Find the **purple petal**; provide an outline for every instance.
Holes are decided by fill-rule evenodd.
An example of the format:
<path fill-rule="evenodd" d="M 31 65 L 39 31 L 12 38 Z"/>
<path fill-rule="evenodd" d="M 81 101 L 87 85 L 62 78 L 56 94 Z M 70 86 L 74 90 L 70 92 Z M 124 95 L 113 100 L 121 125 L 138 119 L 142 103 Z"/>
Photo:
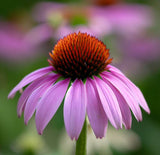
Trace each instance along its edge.
<path fill-rule="evenodd" d="M 122 117 L 119 105 L 116 97 L 112 90 L 104 81 L 99 78 L 95 77 L 95 81 L 94 79 L 97 89 L 102 105 L 107 116 L 113 126 L 118 129 L 121 128 L 122 128 Z"/>
<path fill-rule="evenodd" d="M 45 67 L 37 70 L 24 77 L 17 86 L 13 88 L 11 92 L 9 93 L 8 98 L 13 98 L 16 92 L 22 88 L 26 85 L 39 78 L 52 71 L 53 71 L 54 68 L 51 66 L 47 67 Z"/>
<path fill-rule="evenodd" d="M 47 76 L 43 77 L 42 77 L 36 80 L 27 87 L 22 94 L 19 99 L 17 107 L 17 111 L 18 117 L 20 117 L 25 107 L 26 102 L 31 93 L 42 84 L 49 80 L 49 79 L 53 79 L 57 77 L 54 73 L 51 74 Z"/>
<path fill-rule="evenodd" d="M 117 88 L 112 85 L 107 79 L 102 76 L 104 75 L 101 75 L 103 79 L 110 87 L 113 91 L 116 96 L 117 99 L 119 104 L 122 115 L 123 124 L 124 124 L 126 129 L 130 129 L 131 128 L 132 120 L 131 113 L 128 105 L 126 101 Z"/>
<path fill-rule="evenodd" d="M 29 85 L 23 92 L 19 99 L 17 106 L 17 111 L 18 117 L 20 117 L 25 107 L 26 102 L 30 94 L 38 87 L 43 83 L 41 83 L 39 82 L 43 79 L 39 78 L 41 79 L 38 79 Z"/>
<path fill-rule="evenodd" d="M 41 99 L 38 104 L 35 118 L 36 120 L 36 124 L 37 130 L 39 134 L 42 134 L 44 129 L 47 125 L 48 123 L 54 115 L 55 114 L 63 99 L 67 90 L 69 83 L 70 80 L 68 79 L 60 81 L 59 82 L 49 88 L 45 93 Z"/>
<path fill-rule="evenodd" d="M 75 80 L 72 85 L 67 92 L 64 103 L 64 119 L 65 125 L 67 132 L 71 138 L 71 139 L 75 139 L 74 138 L 77 140 L 81 131 L 85 119 L 86 105 L 86 90 L 84 85 L 82 81 L 80 80 Z"/>
<path fill-rule="evenodd" d="M 116 87 L 118 91 L 119 91 L 126 101 L 128 105 L 131 109 L 137 120 L 140 121 L 142 120 L 142 116 L 140 108 L 136 100 L 135 99 L 135 95 L 134 97 L 132 93 L 125 84 L 120 80 L 109 72 L 103 72 L 103 75 L 102 75 L 105 82 L 107 80 L 108 81 L 115 86 L 115 89 Z"/>
<path fill-rule="evenodd" d="M 108 121 L 107 117 L 104 110 L 102 106 L 102 104 L 99 98 L 98 93 L 94 88 L 93 83 L 92 85 L 92 80 L 90 79 L 89 78 L 86 82 L 87 99 L 87 114 L 92 128 L 97 138 L 101 138 L 104 137 L 107 129 Z"/>
<path fill-rule="evenodd" d="M 122 81 L 123 81 L 123 83 L 127 85 L 130 90 L 131 92 L 132 90 L 132 92 L 137 99 L 140 106 L 148 113 L 150 113 L 150 110 L 144 97 L 142 93 L 139 88 L 130 81 L 121 71 L 114 67 L 110 65 L 110 69 L 108 70 L 112 71 L 112 73 L 116 76 Z"/>
<path fill-rule="evenodd" d="M 28 122 L 32 116 L 36 108 L 39 101 L 42 96 L 53 83 L 57 80 L 57 76 L 53 77 L 55 78 L 47 79 L 49 80 L 42 85 L 33 91 L 31 95 L 29 97 L 26 103 L 24 111 L 24 119 L 26 126 L 28 123 Z"/>

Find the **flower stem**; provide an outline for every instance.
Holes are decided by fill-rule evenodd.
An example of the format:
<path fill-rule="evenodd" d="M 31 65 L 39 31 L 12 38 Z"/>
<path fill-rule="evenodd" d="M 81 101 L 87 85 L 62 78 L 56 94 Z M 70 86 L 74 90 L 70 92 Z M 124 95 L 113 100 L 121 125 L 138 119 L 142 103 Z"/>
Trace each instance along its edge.
<path fill-rule="evenodd" d="M 86 145 L 87 141 L 86 143 L 87 139 L 87 123 L 86 118 L 82 129 L 82 130 L 78 139 L 76 143 L 76 155 L 86 155 Z"/>

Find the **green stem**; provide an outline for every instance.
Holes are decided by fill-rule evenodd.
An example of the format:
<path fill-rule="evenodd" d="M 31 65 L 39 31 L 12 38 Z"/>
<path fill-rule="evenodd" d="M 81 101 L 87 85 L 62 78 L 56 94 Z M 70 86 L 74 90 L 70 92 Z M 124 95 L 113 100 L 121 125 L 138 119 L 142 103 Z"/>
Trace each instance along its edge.
<path fill-rule="evenodd" d="M 82 129 L 82 130 L 78 139 L 76 143 L 76 155 L 86 155 L 87 154 L 86 151 L 86 145 L 87 141 L 86 143 L 87 139 L 87 123 L 86 118 Z"/>

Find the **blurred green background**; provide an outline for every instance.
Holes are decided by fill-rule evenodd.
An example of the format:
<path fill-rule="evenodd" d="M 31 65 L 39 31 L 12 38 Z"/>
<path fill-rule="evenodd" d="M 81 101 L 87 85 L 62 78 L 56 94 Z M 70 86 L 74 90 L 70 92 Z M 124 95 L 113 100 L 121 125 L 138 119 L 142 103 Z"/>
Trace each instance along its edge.
<path fill-rule="evenodd" d="M 11 100 L 7 99 L 8 94 L 13 87 L 27 74 L 37 69 L 48 65 L 47 59 L 50 58 L 48 54 L 52 49 L 57 41 L 57 38 L 46 39 L 42 50 L 37 49 L 38 52 L 32 57 L 23 58 L 20 62 L 19 60 L 12 62 L 12 57 L 9 59 L 0 55 L 0 155 L 64 155 L 74 154 L 75 143 L 71 141 L 64 128 L 63 115 L 63 105 L 59 108 L 56 114 L 45 130 L 43 135 L 39 136 L 36 131 L 34 120 L 34 116 L 30 121 L 28 126 L 25 126 L 23 116 L 20 118 L 17 117 L 17 103 L 20 95 L 18 92 L 15 98 Z M 88 133 L 91 138 L 88 138 L 88 146 L 89 154 L 102 155 L 108 154 L 117 155 L 135 155 L 139 154 L 150 155 L 160 155 L 160 70 L 159 55 L 157 54 L 156 58 L 149 61 L 138 60 L 143 62 L 139 63 L 140 67 L 140 70 L 135 70 L 127 69 L 129 63 L 125 62 L 125 66 L 121 68 L 142 91 L 151 110 L 151 114 L 149 115 L 143 111 L 143 122 L 138 123 L 133 116 L 132 130 L 127 131 L 124 130 L 120 131 L 113 129 L 110 125 L 105 140 L 97 140 L 91 131 L 89 129 Z M 0 21 L 8 21 L 23 27 L 27 26 L 28 29 L 38 24 L 32 19 L 32 10 L 36 4 L 43 1 L 35 0 L 30 1 L 26 0 L 21 1 L 19 0 L 6 0 L 0 2 Z M 126 0 L 121 3 L 127 4 L 146 5 L 150 7 L 154 13 L 155 21 L 153 25 L 146 32 L 149 36 L 156 37 L 159 41 L 160 35 L 159 26 L 160 23 L 159 18 L 160 12 L 159 10 L 160 4 L 159 0 L 149 1 L 151 0 Z M 100 38 L 107 44 L 111 50 L 111 55 L 116 57 L 114 63 L 118 66 L 119 62 L 123 66 L 123 58 L 119 60 L 118 56 L 122 57 L 121 54 L 114 45 L 114 42 L 118 40 L 119 36 L 113 35 L 107 35 Z M 60 0 L 56 2 L 68 3 L 69 5 L 73 3 L 76 5 L 91 5 L 92 1 L 70 0 Z M 154 49 L 149 51 L 151 55 L 154 54 Z M 155 49 L 160 53 L 160 48 Z M 132 60 L 137 65 L 136 59 Z M 10 46 L 9 41 L 7 46 Z M 145 56 L 147 56 L 146 52 Z M 132 59 L 132 57 L 128 58 Z"/>

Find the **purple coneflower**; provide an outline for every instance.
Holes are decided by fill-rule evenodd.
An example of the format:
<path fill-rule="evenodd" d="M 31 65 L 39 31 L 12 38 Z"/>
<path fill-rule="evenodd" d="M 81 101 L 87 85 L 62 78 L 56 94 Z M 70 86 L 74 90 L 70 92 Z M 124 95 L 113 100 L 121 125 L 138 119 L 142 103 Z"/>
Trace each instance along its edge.
<path fill-rule="evenodd" d="M 0 59 L 2 60 L 4 59 L 8 61 L 9 62 L 14 62 L 16 63 L 24 61 L 30 59 L 35 56 L 40 49 L 39 46 L 50 38 L 52 30 L 47 27 L 46 24 L 42 24 L 36 27 L 29 30 L 26 31 L 28 32 L 21 32 L 21 30 L 15 26 L 16 25 L 10 22 L 2 22 L 1 20 L 0 25 Z"/>
<path fill-rule="evenodd" d="M 17 111 L 19 118 L 24 111 L 24 120 L 26 125 L 36 110 L 35 118 L 37 130 L 39 134 L 42 134 L 44 129 L 56 112 L 64 98 L 64 121 L 67 132 L 71 138 L 77 140 L 80 134 L 86 115 L 88 116 L 90 124 L 97 138 L 101 138 L 104 137 L 107 129 L 108 121 L 117 129 L 122 128 L 122 124 L 127 129 L 131 128 L 132 117 L 131 116 L 131 110 L 138 121 L 142 120 L 140 105 L 146 112 L 151 113 L 144 98 L 140 90 L 119 70 L 111 65 L 110 64 L 112 60 L 109 56 L 109 50 L 104 43 L 100 41 L 96 38 L 85 33 L 78 33 L 78 34 L 74 33 L 67 36 L 59 40 L 50 54 L 51 58 L 49 61 L 50 66 L 36 70 L 25 77 L 22 80 L 10 93 L 8 97 L 12 98 L 18 90 L 20 90 L 26 85 L 30 84 L 24 91 L 19 99 Z"/>
<path fill-rule="evenodd" d="M 63 3 L 42 2 L 37 4 L 33 11 L 33 15 L 35 20 L 39 23 L 44 23 L 48 25 L 48 28 L 53 28 L 53 37 L 56 38 L 58 36 L 62 37 L 72 32 L 87 32 L 87 33 L 95 36 L 102 37 L 107 36 L 113 34 L 119 34 L 124 36 L 131 37 L 139 35 L 145 33 L 146 29 L 152 26 L 153 22 L 153 16 L 152 9 L 149 7 L 144 5 L 130 4 L 125 3 L 115 5 L 107 6 L 99 7 L 101 6 L 89 6 L 91 5 L 86 6 L 82 5 L 80 6 L 70 5 Z M 100 0 L 100 4 L 102 1 Z"/>

